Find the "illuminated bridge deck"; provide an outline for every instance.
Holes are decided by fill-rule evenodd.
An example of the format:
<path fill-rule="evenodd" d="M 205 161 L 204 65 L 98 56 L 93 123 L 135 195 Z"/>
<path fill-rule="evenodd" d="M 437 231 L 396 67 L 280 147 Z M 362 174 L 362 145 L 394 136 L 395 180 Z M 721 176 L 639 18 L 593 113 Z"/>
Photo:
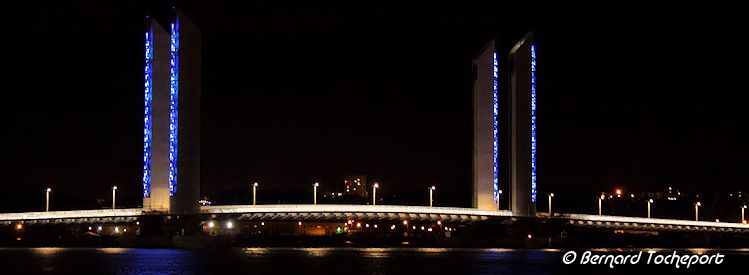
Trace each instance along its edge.
<path fill-rule="evenodd" d="M 417 206 L 373 205 L 260 205 L 256 206 L 248 205 L 230 205 L 226 206 L 208 206 L 200 208 L 203 214 L 237 214 L 239 220 L 299 220 L 340 221 L 352 219 L 363 220 L 413 220 L 430 221 L 435 220 L 469 222 L 485 220 L 492 217 L 512 217 L 512 211 L 483 211 L 471 208 L 431 207 Z"/>
<path fill-rule="evenodd" d="M 9 224 L 18 221 L 22 221 L 25 223 L 110 223 L 123 223 L 135 221 L 137 217 L 143 215 L 143 209 L 139 208 L 129 208 L 127 209 L 110 209 L 88 210 L 57 211 L 41 212 L 4 213 L 0 213 L 0 223 Z"/>
<path fill-rule="evenodd" d="M 583 227 L 612 229 L 633 230 L 664 231 L 722 232 L 727 233 L 749 233 L 749 224 L 725 222 L 695 221 L 668 219 L 648 218 L 615 216 L 597 215 L 575 214 L 561 214 L 553 217 L 555 219 L 563 219 L 568 220 L 568 224 L 572 226 Z"/>

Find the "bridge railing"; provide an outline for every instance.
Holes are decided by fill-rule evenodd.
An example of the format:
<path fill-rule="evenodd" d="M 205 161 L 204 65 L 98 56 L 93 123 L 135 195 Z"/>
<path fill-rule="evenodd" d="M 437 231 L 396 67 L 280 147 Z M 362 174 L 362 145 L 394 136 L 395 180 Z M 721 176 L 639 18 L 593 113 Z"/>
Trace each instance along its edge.
<path fill-rule="evenodd" d="M 324 204 L 313 205 L 309 204 L 280 204 L 276 205 L 235 205 L 201 206 L 201 212 L 213 214 L 224 213 L 253 213 L 300 212 L 365 212 L 370 213 L 374 212 L 383 213 L 406 213 L 429 214 L 466 215 L 491 216 L 512 216 L 512 212 L 506 210 L 492 211 L 486 211 L 469 208 L 441 207 L 415 206 L 387 205 L 346 205 Z"/>
<path fill-rule="evenodd" d="M 671 219 L 652 218 L 636 217 L 616 216 L 581 214 L 556 214 L 553 218 L 564 218 L 572 220 L 598 221 L 607 222 L 635 223 L 642 224 L 657 224 L 670 225 L 693 226 L 716 227 L 724 227 L 749 229 L 749 224 L 722 222 L 700 221 L 694 221 Z"/>
<path fill-rule="evenodd" d="M 108 209 L 86 210 L 57 211 L 39 212 L 6 213 L 0 213 L 0 221 L 29 220 L 58 219 L 80 218 L 99 217 L 125 217 L 142 215 L 144 209 L 140 208 L 128 208 L 124 209 Z"/>

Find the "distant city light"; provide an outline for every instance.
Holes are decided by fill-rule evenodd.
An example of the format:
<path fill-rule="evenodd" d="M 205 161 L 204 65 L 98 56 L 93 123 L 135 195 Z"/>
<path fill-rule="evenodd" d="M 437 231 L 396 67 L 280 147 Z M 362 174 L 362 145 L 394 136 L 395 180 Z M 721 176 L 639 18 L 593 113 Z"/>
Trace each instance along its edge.
<path fill-rule="evenodd" d="M 213 228 L 215 225 L 213 221 L 211 221 L 208 223 L 208 227 L 210 228 Z"/>
<path fill-rule="evenodd" d="M 232 229 L 233 227 L 233 223 L 231 221 L 227 221 L 226 226 L 228 229 Z"/>

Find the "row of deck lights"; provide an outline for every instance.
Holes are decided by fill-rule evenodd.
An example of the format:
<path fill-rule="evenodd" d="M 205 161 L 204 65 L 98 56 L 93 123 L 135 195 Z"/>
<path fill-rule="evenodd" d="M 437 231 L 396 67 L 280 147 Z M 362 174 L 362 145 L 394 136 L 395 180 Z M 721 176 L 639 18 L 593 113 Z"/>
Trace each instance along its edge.
<path fill-rule="evenodd" d="M 552 212 L 552 198 L 554 197 L 554 193 L 548 193 L 548 213 L 550 217 L 553 213 Z M 745 217 L 745 210 L 749 207 L 745 204 L 740 207 L 741 212 L 741 216 L 740 223 L 747 224 Z M 605 198 L 605 195 L 601 195 L 598 198 L 598 215 L 601 216 L 602 214 L 602 202 Z M 647 218 L 650 219 L 651 217 L 651 205 L 655 201 L 652 199 L 647 199 Z M 697 202 L 694 204 L 695 210 L 695 221 L 699 221 L 699 207 L 701 207 L 701 202 Z M 621 197 L 621 189 L 616 189 L 617 197 Z M 717 218 L 715 222 L 720 222 Z M 630 196 L 634 197 L 634 193 Z M 608 197 L 612 199 L 612 196 Z"/>
<path fill-rule="evenodd" d="M 379 187 L 379 183 L 375 182 L 372 187 L 372 205 L 376 205 L 376 192 Z M 435 185 L 428 187 L 429 195 L 429 206 L 433 208 L 433 193 L 436 189 Z M 313 185 L 313 204 L 317 206 L 317 190 L 319 186 L 319 182 L 315 182 Z M 252 185 L 253 201 L 253 205 L 257 205 L 256 196 L 257 192 L 258 182 L 254 182 Z"/>
<path fill-rule="evenodd" d="M 45 207 L 45 212 L 49 212 L 50 206 L 50 194 L 53 190 L 49 187 L 45 189 L 45 196 L 46 200 Z M 116 209 L 116 194 L 117 186 L 113 186 L 112 189 L 112 209 Z"/>

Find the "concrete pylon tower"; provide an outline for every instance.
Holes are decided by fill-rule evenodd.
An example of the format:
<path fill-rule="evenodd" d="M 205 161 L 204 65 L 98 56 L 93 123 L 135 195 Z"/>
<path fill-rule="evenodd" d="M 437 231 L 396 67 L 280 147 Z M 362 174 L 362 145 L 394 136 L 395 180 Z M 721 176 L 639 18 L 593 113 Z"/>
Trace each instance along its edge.
<path fill-rule="evenodd" d="M 515 215 L 526 216 L 535 215 L 536 209 L 536 192 L 537 178 L 536 173 L 537 169 L 536 160 L 536 132 L 537 128 L 536 113 L 536 49 L 533 34 L 528 33 L 513 47 L 509 55 L 510 69 L 510 145 L 510 155 L 511 209 Z"/>
<path fill-rule="evenodd" d="M 199 30 L 181 10 L 175 10 L 168 23 L 168 31 L 152 17 L 148 19 L 148 28 L 145 35 L 145 60 L 144 129 L 143 206 L 146 211 L 159 211 L 175 214 L 197 213 L 199 209 L 198 203 L 200 192 L 200 154 L 201 46 L 201 36 Z"/>
<path fill-rule="evenodd" d="M 474 79 L 473 90 L 473 145 L 472 174 L 473 190 L 472 207 L 481 210 L 499 210 L 500 160 L 500 131 L 503 131 L 499 122 L 500 117 L 499 92 L 499 61 L 495 41 L 490 41 L 473 60 Z"/>

